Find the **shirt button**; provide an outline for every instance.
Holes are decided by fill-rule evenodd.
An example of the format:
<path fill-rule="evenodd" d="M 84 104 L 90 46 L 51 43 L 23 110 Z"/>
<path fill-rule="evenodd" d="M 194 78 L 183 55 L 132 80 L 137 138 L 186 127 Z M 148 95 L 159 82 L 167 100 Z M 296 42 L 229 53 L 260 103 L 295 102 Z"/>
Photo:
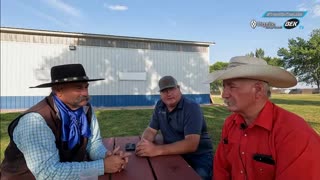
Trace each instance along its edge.
<path fill-rule="evenodd" d="M 241 169 L 240 173 L 243 174 L 243 171 Z"/>
<path fill-rule="evenodd" d="M 244 134 L 244 136 L 247 136 L 247 134 Z"/>
<path fill-rule="evenodd" d="M 240 153 L 243 155 L 246 153 L 242 152 Z"/>

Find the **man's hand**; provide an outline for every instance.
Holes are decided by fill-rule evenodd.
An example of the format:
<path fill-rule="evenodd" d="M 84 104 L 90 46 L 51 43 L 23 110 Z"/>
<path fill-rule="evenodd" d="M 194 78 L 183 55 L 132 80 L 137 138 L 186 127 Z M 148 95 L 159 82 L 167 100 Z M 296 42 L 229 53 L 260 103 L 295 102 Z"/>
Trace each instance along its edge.
<path fill-rule="evenodd" d="M 113 155 L 119 155 L 120 151 L 118 150 L 120 150 L 120 146 L 118 146 L 112 151 L 107 151 L 106 156 L 107 157 Z"/>
<path fill-rule="evenodd" d="M 139 143 L 137 143 L 136 151 L 136 155 L 141 156 L 152 157 L 160 155 L 160 150 L 156 145 L 149 141 L 143 138 Z"/>
<path fill-rule="evenodd" d="M 104 172 L 107 173 L 111 173 L 120 172 L 122 169 L 123 164 L 125 164 L 125 160 L 120 157 L 121 156 L 115 155 L 111 155 L 107 157 L 104 160 Z"/>
<path fill-rule="evenodd" d="M 104 160 L 104 162 L 105 172 L 108 173 L 120 172 L 123 168 L 124 169 L 127 164 L 129 159 L 127 158 L 132 154 L 130 153 L 123 153 L 125 152 L 118 150 L 121 148 L 118 146 L 112 151 L 113 152 L 109 151 L 106 153 L 106 157 Z"/>

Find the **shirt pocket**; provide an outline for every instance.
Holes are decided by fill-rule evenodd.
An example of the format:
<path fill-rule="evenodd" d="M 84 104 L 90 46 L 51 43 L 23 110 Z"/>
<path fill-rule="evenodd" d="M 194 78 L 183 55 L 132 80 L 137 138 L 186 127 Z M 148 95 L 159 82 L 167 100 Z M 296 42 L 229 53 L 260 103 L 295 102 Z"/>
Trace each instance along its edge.
<path fill-rule="evenodd" d="M 262 162 L 260 162 L 253 160 L 252 165 L 253 175 L 254 173 L 255 177 L 254 179 L 274 179 L 275 171 L 275 165 L 269 164 Z"/>

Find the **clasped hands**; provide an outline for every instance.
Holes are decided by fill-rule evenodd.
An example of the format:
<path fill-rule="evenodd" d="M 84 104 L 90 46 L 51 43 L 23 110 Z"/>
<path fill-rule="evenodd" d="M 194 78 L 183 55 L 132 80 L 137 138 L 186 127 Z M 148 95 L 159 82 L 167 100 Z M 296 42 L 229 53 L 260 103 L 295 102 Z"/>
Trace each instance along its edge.
<path fill-rule="evenodd" d="M 160 155 L 160 148 L 152 142 L 146 139 L 142 138 L 140 142 L 138 142 L 136 148 L 136 152 L 135 152 L 137 156 L 148 157 L 152 157 Z"/>
<path fill-rule="evenodd" d="M 108 151 L 106 154 L 106 158 L 104 159 L 104 163 L 105 173 L 113 173 L 122 171 L 124 169 L 128 162 L 128 157 L 132 154 L 130 153 L 123 153 L 125 152 L 119 150 L 120 148 L 119 146 L 112 151 L 113 152 Z M 142 138 L 140 142 L 138 142 L 136 148 L 136 152 L 135 152 L 137 156 L 148 157 L 152 157 L 160 155 L 160 149 L 153 143 L 143 138 Z"/>
<path fill-rule="evenodd" d="M 124 153 L 124 152 L 119 150 L 120 148 L 118 145 L 112 152 L 110 151 L 107 152 L 104 161 L 104 169 L 105 173 L 113 173 L 122 171 L 124 169 L 128 162 L 128 157 L 132 154 L 130 153 Z"/>

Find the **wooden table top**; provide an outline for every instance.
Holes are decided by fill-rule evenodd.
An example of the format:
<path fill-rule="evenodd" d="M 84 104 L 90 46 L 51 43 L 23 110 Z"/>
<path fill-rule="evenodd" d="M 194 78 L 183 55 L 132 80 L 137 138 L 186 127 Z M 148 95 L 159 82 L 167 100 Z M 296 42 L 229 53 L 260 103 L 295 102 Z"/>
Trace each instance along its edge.
<path fill-rule="evenodd" d="M 150 158 L 146 157 L 142 157 L 136 156 L 133 151 L 132 154 L 129 158 L 129 162 L 124 170 L 118 173 L 110 174 L 106 174 L 102 176 L 99 176 L 99 180 L 172 180 L 201 180 L 200 176 L 196 173 L 180 155 L 173 155 L 152 157 Z M 125 151 L 125 147 L 126 143 L 135 143 L 139 142 L 140 138 L 139 136 L 132 136 L 128 137 L 115 137 L 102 139 L 104 144 L 108 150 L 113 150 L 115 147 L 120 146 L 121 151 Z"/>

